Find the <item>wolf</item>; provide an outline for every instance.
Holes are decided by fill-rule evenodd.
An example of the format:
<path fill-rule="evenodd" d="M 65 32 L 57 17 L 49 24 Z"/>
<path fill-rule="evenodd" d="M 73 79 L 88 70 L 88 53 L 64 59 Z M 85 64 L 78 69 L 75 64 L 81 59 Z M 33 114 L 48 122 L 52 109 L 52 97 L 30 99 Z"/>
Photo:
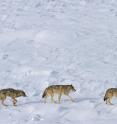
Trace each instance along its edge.
<path fill-rule="evenodd" d="M 112 101 L 112 97 L 117 97 L 117 88 L 111 88 L 107 89 L 107 90 L 104 97 L 104 101 L 106 101 L 106 104 L 110 103 L 108 104 L 113 105 L 111 101 Z"/>
<path fill-rule="evenodd" d="M 72 101 L 74 101 L 70 95 L 69 96 L 70 92 L 75 92 L 76 90 L 72 84 L 70 85 L 52 85 L 46 88 L 43 93 L 42 98 L 45 98 L 45 102 L 46 104 L 46 100 L 48 96 L 51 96 L 51 102 L 57 103 L 54 101 L 54 95 L 57 94 L 58 94 L 58 101 L 60 104 L 61 96 L 64 95 L 68 96 L 71 100 Z"/>
<path fill-rule="evenodd" d="M 13 106 L 16 106 L 16 102 L 17 102 L 16 98 L 21 96 L 26 97 L 26 93 L 25 92 L 21 90 L 17 90 L 12 88 L 8 88 L 6 89 L 1 89 L 0 92 L 0 100 L 2 100 L 2 104 L 5 106 L 8 106 L 3 102 L 5 101 L 7 97 L 11 97 L 13 101 Z"/>

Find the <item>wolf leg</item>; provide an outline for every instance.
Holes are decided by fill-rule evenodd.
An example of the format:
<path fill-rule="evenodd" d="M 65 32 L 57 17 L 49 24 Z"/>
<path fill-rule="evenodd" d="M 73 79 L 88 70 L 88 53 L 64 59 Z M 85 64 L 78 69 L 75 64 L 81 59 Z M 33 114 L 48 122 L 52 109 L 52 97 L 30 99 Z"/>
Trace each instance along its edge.
<path fill-rule="evenodd" d="M 53 104 L 53 100 L 54 102 L 52 95 L 51 97 L 51 101 Z"/>
<path fill-rule="evenodd" d="M 7 106 L 9 106 L 4 103 L 5 99 L 2 99 L 2 105 Z"/>
<path fill-rule="evenodd" d="M 52 102 L 56 103 L 54 100 L 54 95 L 51 95 L 51 102 L 54 103 Z"/>
<path fill-rule="evenodd" d="M 13 106 L 17 106 L 16 105 L 17 100 L 14 98 L 13 99 Z"/>
<path fill-rule="evenodd" d="M 61 96 L 61 92 L 58 96 L 58 101 L 60 104 Z"/>
<path fill-rule="evenodd" d="M 113 99 L 109 98 L 106 100 L 106 104 L 114 105 L 111 103 L 111 100 Z"/>
<path fill-rule="evenodd" d="M 47 96 L 45 96 L 45 101 L 43 102 L 47 103 Z"/>
<path fill-rule="evenodd" d="M 110 105 L 113 105 L 111 101 L 113 100 L 109 98 L 108 101 Z"/>
<path fill-rule="evenodd" d="M 108 104 L 108 100 L 106 100 L 106 104 Z"/>
<path fill-rule="evenodd" d="M 71 96 L 67 95 L 70 99 L 73 103 L 74 101 Z"/>

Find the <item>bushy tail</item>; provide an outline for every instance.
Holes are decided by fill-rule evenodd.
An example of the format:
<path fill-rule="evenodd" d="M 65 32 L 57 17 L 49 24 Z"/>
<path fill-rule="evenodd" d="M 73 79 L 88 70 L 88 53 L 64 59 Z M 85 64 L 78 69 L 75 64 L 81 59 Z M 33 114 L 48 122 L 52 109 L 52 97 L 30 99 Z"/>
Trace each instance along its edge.
<path fill-rule="evenodd" d="M 43 99 L 47 94 L 47 89 L 46 88 L 43 94 L 42 97 Z"/>
<path fill-rule="evenodd" d="M 107 92 L 104 97 L 104 101 L 108 99 L 107 94 Z"/>

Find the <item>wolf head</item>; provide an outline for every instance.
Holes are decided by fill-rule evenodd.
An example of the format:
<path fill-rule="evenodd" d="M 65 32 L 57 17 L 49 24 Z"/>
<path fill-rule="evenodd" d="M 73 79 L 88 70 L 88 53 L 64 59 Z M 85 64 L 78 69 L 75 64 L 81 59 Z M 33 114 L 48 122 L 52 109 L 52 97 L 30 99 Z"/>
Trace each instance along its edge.
<path fill-rule="evenodd" d="M 75 92 L 76 90 L 72 84 L 70 86 L 72 91 Z"/>
<path fill-rule="evenodd" d="M 27 96 L 24 91 L 20 90 L 18 94 L 18 96 L 21 96 L 26 97 Z"/>

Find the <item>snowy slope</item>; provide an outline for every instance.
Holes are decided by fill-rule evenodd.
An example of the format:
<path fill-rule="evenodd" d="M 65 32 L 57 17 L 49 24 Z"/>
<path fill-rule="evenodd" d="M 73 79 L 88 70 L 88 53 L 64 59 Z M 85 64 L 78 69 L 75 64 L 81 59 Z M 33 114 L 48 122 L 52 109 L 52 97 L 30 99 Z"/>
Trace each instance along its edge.
<path fill-rule="evenodd" d="M 107 88 L 113 87 L 117 87 L 117 0 L 1 0 L 0 3 L 0 70 L 0 89 L 10 87 L 24 90 L 28 96 L 27 98 L 18 98 L 18 106 L 13 108 L 11 99 L 9 97 L 5 102 L 10 106 L 5 107 L 0 104 L 0 123 L 3 124 L 58 124 L 56 123 L 65 124 L 111 124 L 115 124 L 117 121 L 117 98 L 113 99 L 114 106 L 106 105 L 103 101 L 104 94 Z M 67 97 L 63 97 L 61 104 L 51 104 L 50 100 L 48 100 L 48 104 L 44 104 L 43 100 L 41 97 L 45 88 L 52 84 L 73 84 L 77 90 L 76 92 L 70 95 L 76 100 L 73 104 Z"/>

